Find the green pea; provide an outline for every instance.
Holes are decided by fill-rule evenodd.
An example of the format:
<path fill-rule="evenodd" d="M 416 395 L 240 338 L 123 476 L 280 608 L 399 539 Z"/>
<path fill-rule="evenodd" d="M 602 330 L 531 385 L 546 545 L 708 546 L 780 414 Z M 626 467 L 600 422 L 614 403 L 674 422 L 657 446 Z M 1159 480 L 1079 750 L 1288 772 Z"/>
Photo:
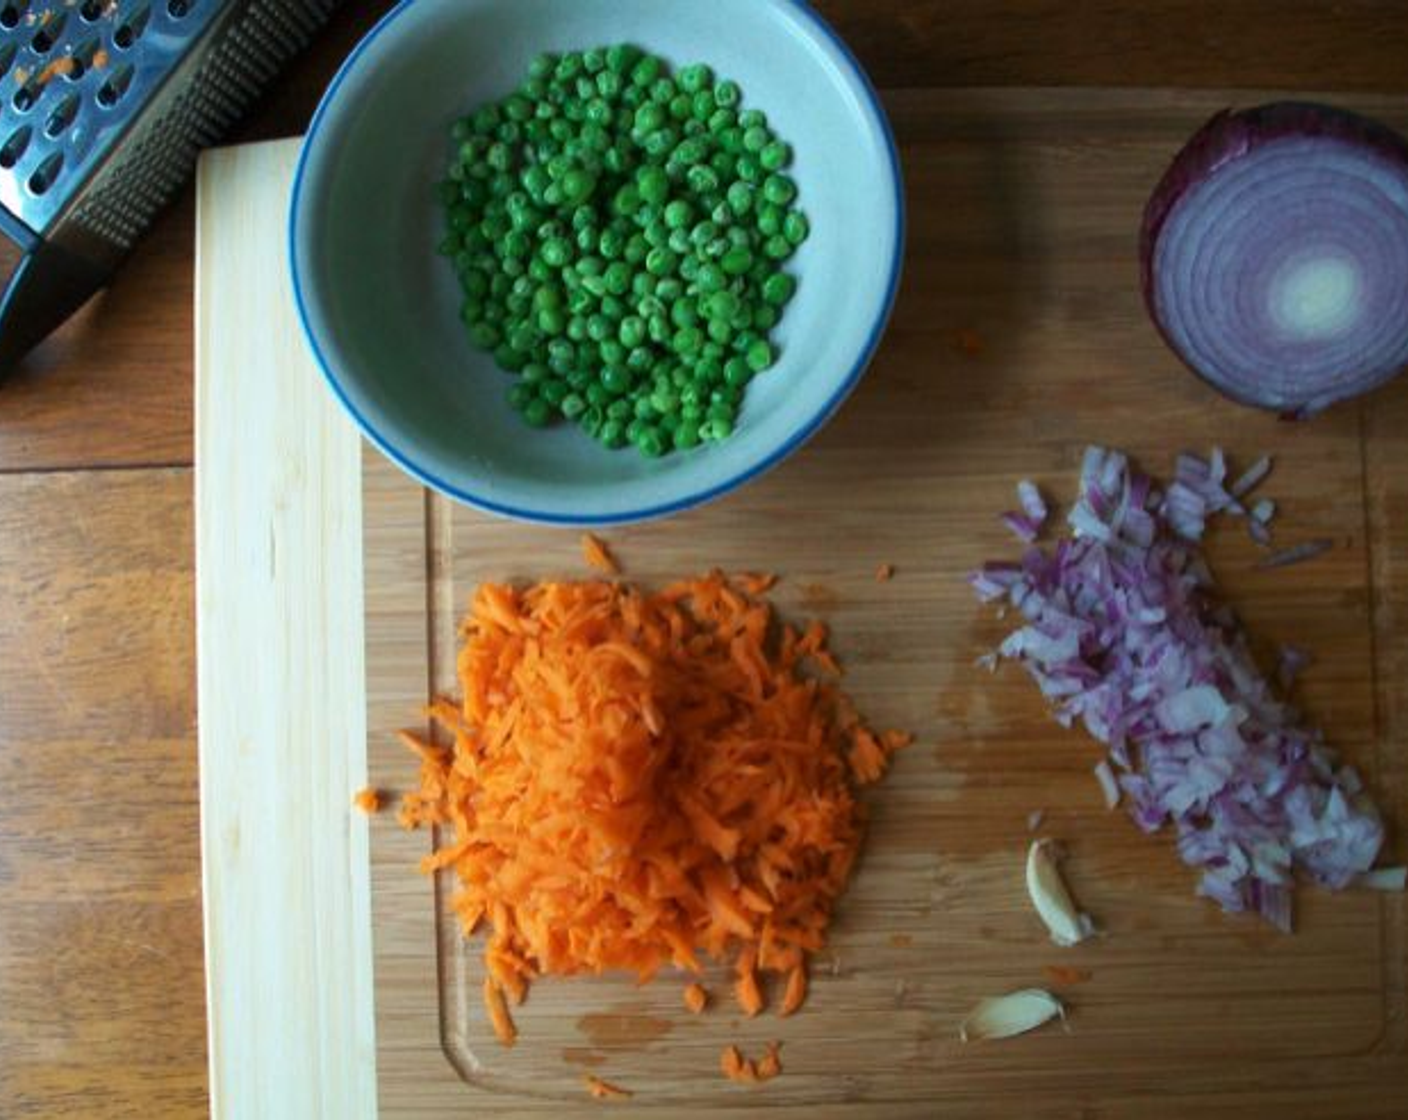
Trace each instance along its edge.
<path fill-rule="evenodd" d="M 762 192 L 765 199 L 769 202 L 779 206 L 785 206 L 795 198 L 797 193 L 795 182 L 785 175 L 774 174 L 768 176 L 762 185 Z"/>
<path fill-rule="evenodd" d="M 534 397 L 525 403 L 521 412 L 523 419 L 529 426 L 538 428 L 545 427 L 551 419 L 552 410 L 548 402 L 539 397 Z"/>
<path fill-rule="evenodd" d="M 777 172 L 790 164 L 792 157 L 792 151 L 789 145 L 782 141 L 773 140 L 759 153 L 759 162 L 766 171 Z"/>
<path fill-rule="evenodd" d="M 765 339 L 759 339 L 750 345 L 745 355 L 748 366 L 757 374 L 767 369 L 773 364 L 774 356 L 770 345 Z"/>
<path fill-rule="evenodd" d="M 646 340 L 646 322 L 638 316 L 628 316 L 621 321 L 618 336 L 622 345 L 630 349 L 640 346 Z"/>
<path fill-rule="evenodd" d="M 645 263 L 647 271 L 656 276 L 664 276 L 675 272 L 679 264 L 679 259 L 674 252 L 664 247 L 655 247 L 647 256 Z"/>
<path fill-rule="evenodd" d="M 664 212 L 664 218 L 667 226 L 672 229 L 679 229 L 689 225 L 693 218 L 693 210 L 689 203 L 681 199 L 677 199 L 667 205 Z"/>
<path fill-rule="evenodd" d="M 779 234 L 769 238 L 764 245 L 764 253 L 770 259 L 778 261 L 784 260 L 791 256 L 796 246 L 784 236 Z"/>
<path fill-rule="evenodd" d="M 701 332 L 695 327 L 683 327 L 675 333 L 671 344 L 676 353 L 686 356 L 696 353 L 702 345 L 704 340 Z"/>
<path fill-rule="evenodd" d="M 752 153 L 760 153 L 772 142 L 773 138 L 770 132 L 762 127 L 755 126 L 745 129 L 743 136 L 743 145 L 745 150 Z"/>
<path fill-rule="evenodd" d="M 686 451 L 698 447 L 700 440 L 698 426 L 682 422 L 676 428 L 673 434 L 673 445 L 677 450 Z"/>
<path fill-rule="evenodd" d="M 607 292 L 616 295 L 622 295 L 630 289 L 632 273 L 628 264 L 618 261 L 608 265 L 603 274 L 603 280 Z"/>
<path fill-rule="evenodd" d="M 607 392 L 613 395 L 617 395 L 623 393 L 629 389 L 631 382 L 631 374 L 622 366 L 609 365 L 601 371 L 600 383 Z"/>
<path fill-rule="evenodd" d="M 736 108 L 742 99 L 741 89 L 736 83 L 730 80 L 724 80 L 716 84 L 714 88 L 714 95 L 716 103 L 722 108 Z"/>
<path fill-rule="evenodd" d="M 772 305 L 764 304 L 754 309 L 752 315 L 752 326 L 762 331 L 768 331 L 776 326 L 781 316 L 779 310 Z"/>
<path fill-rule="evenodd" d="M 780 206 L 766 201 L 757 211 L 757 228 L 765 237 L 774 236 L 782 232 L 784 220 L 784 212 Z"/>
<path fill-rule="evenodd" d="M 562 238 L 555 238 L 543 243 L 540 253 L 545 263 L 554 268 L 560 268 L 567 264 L 572 255 L 572 248 L 569 242 Z"/>
<path fill-rule="evenodd" d="M 785 306 L 792 299 L 796 289 L 796 282 L 794 277 L 784 272 L 777 272 L 770 276 L 763 284 L 761 293 L 764 300 L 775 307 Z"/>
<path fill-rule="evenodd" d="M 753 265 L 753 255 L 747 248 L 739 247 L 734 247 L 724 254 L 720 261 L 720 265 L 725 273 L 732 276 L 738 276 L 747 272 Z"/>
<path fill-rule="evenodd" d="M 626 442 L 625 427 L 619 420 L 609 419 L 602 424 L 598 438 L 608 448 L 617 449 L 624 446 Z"/>

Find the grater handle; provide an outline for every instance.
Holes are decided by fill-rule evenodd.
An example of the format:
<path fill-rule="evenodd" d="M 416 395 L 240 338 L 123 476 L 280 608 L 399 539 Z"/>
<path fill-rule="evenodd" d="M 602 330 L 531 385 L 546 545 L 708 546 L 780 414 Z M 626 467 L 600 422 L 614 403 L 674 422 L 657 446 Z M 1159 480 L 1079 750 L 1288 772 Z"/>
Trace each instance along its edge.
<path fill-rule="evenodd" d="M 0 300 L 0 381 L 12 373 L 26 354 L 87 302 L 110 278 L 111 272 L 82 259 L 52 243 L 38 242 L 21 258 Z"/>

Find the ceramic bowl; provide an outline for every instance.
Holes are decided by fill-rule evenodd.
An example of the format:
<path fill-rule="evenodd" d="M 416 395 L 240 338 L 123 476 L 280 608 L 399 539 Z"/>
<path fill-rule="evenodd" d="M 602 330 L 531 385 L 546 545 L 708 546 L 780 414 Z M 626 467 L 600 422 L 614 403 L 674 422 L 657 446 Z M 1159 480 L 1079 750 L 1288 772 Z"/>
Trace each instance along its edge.
<path fill-rule="evenodd" d="M 904 232 L 901 174 L 889 125 L 871 85 L 847 48 L 811 8 L 795 0 L 405 0 L 361 41 L 330 85 L 313 119 L 298 165 L 291 203 L 290 248 L 294 290 L 307 337 L 332 389 L 372 443 L 417 479 L 456 500 L 508 517 L 547 523 L 601 525 L 660 517 L 717 498 L 783 461 L 821 427 L 857 384 L 883 332 L 898 287 Z M 680 66 L 697 60 L 741 84 L 745 107 L 762 107 L 775 131 L 793 145 L 800 206 L 810 219 L 812 234 L 789 264 L 799 288 L 774 335 L 779 361 L 750 385 L 731 439 L 649 461 L 632 449 L 606 450 L 570 424 L 528 430 L 505 401 L 513 378 L 473 346 L 459 317 L 461 294 L 451 265 L 435 251 L 444 223 L 435 188 L 449 166 L 451 123 L 479 105 L 510 92 L 538 53 L 601 46 L 630 41 Z"/>

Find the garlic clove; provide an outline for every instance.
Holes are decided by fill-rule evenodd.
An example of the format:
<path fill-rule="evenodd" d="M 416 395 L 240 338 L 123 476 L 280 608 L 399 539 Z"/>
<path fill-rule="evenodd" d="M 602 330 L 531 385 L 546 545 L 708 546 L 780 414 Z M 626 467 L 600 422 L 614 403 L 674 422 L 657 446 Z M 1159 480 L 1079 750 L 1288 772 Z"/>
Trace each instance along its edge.
<path fill-rule="evenodd" d="M 983 1000 L 973 1010 L 960 1026 L 960 1039 L 964 1042 L 1008 1038 L 1028 1032 L 1057 1017 L 1065 1018 L 1065 1007 L 1055 996 L 1041 989 L 1024 989 L 1002 996 Z"/>
<path fill-rule="evenodd" d="M 1053 943 L 1065 947 L 1076 944 L 1090 936 L 1095 930 L 1090 918 L 1079 911 L 1072 898 L 1050 849 L 1050 840 L 1036 840 L 1030 845 L 1026 867 L 1026 882 L 1029 895 L 1038 914 L 1050 932 Z"/>

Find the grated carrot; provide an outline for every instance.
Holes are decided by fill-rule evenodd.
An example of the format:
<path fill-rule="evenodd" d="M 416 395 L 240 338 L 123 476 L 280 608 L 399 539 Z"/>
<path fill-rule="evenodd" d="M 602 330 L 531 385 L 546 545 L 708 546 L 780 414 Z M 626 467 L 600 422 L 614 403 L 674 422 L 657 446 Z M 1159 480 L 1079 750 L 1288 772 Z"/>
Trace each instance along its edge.
<path fill-rule="evenodd" d="M 807 988 L 807 976 L 804 964 L 799 964 L 789 972 L 787 983 L 779 1014 L 785 1017 L 797 1012 L 805 1000 Z"/>
<path fill-rule="evenodd" d="M 895 570 L 894 566 L 889 563 L 882 563 L 877 567 L 874 578 L 877 583 L 887 582 L 893 577 Z"/>
<path fill-rule="evenodd" d="M 689 984 L 683 991 L 683 1001 L 687 1009 L 694 1014 L 701 1014 L 708 1005 L 708 994 L 705 988 L 695 981 Z"/>
<path fill-rule="evenodd" d="M 619 564 L 606 544 L 592 533 L 584 533 L 581 538 L 581 545 L 584 558 L 589 566 L 605 573 L 615 575 L 621 572 Z"/>
<path fill-rule="evenodd" d="M 379 812 L 383 804 L 383 798 L 379 791 L 371 787 L 360 789 L 353 798 L 353 805 L 367 815 L 371 815 Z"/>
<path fill-rule="evenodd" d="M 750 946 L 741 951 L 737 966 L 737 978 L 734 989 L 736 998 L 741 1010 L 750 1018 L 756 1016 L 763 1008 L 763 998 L 757 982 L 756 967 L 756 950 Z"/>
<path fill-rule="evenodd" d="M 899 738 L 870 731 L 838 684 L 804 673 L 804 665 L 826 665 L 826 628 L 814 623 L 801 632 L 777 626 L 769 603 L 717 572 L 651 592 L 613 581 L 480 586 L 474 596 L 457 665 L 462 700 L 437 699 L 428 714 L 454 744 L 446 749 L 407 731 L 400 738 L 419 757 L 420 786 L 401 800 L 400 820 L 406 827 L 441 826 L 440 847 L 422 863 L 423 872 L 449 872 L 458 890 L 450 899 L 467 936 L 487 923 L 485 1005 L 497 1034 L 508 1044 L 515 1035 L 504 996 L 519 1002 L 535 977 L 626 970 L 645 980 L 667 965 L 698 973 L 702 956 L 735 962 L 739 1003 L 752 1015 L 763 1008 L 758 971 L 787 976 L 791 990 L 809 953 L 823 947 L 832 912 L 857 856 L 863 815 L 851 785 L 877 780 Z"/>
<path fill-rule="evenodd" d="M 517 1032 L 505 1003 L 502 989 L 492 976 L 486 976 L 483 985 L 483 997 L 488 1018 L 499 1041 L 506 1047 L 511 1047 L 516 1040 Z"/>
<path fill-rule="evenodd" d="M 757 1081 L 757 1072 L 754 1063 L 744 1057 L 735 1045 L 729 1045 L 722 1051 L 720 1062 L 721 1071 L 728 1079 L 741 1083 L 753 1083 Z"/>
<path fill-rule="evenodd" d="M 755 1065 L 758 1081 L 764 1081 L 770 1080 L 783 1072 L 779 1053 L 781 1043 L 773 1041 L 767 1044 L 767 1052 L 763 1057 L 757 1060 Z"/>
<path fill-rule="evenodd" d="M 583 1077 L 587 1090 L 593 1098 L 600 1100 L 627 1099 L 633 1096 L 632 1092 L 608 1082 L 594 1075 L 588 1074 Z"/>

